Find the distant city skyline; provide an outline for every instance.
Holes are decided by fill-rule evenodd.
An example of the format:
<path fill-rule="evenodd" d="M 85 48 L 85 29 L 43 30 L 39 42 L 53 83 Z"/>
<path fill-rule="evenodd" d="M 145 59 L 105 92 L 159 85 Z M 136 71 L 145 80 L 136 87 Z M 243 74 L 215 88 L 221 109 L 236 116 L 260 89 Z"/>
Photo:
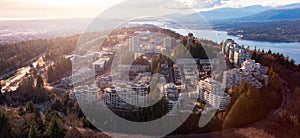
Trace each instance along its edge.
<path fill-rule="evenodd" d="M 51 19 L 74 18 L 94 18 L 102 12 L 114 6 L 127 0 L 64 0 L 0 0 L 0 20 L 10 20 L 33 19 Z M 270 6 L 274 7 L 284 5 L 296 3 L 300 3 L 300 0 L 290 0 L 286 1 L 278 0 L 257 0 L 253 1 L 245 0 L 175 0 L 175 1 L 184 3 L 184 5 L 188 6 L 195 9 L 197 11 L 202 11 L 225 7 L 242 7 L 254 5 Z M 177 8 L 179 9 L 183 7 L 172 7 L 172 3 L 171 5 L 163 8 Z M 145 7 L 148 8 L 147 2 Z"/>

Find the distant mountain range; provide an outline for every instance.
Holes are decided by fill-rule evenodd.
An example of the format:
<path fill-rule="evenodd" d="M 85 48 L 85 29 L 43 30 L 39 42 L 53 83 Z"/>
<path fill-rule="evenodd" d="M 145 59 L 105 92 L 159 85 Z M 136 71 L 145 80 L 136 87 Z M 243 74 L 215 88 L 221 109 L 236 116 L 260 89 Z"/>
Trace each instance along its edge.
<path fill-rule="evenodd" d="M 256 14 L 240 18 L 236 19 L 234 19 L 235 21 L 246 22 L 257 22 L 274 21 L 278 21 L 295 20 L 299 20 L 300 18 L 300 3 L 296 4 L 294 4 L 283 6 L 281 6 L 277 8 L 272 9 Z"/>
<path fill-rule="evenodd" d="M 209 11 L 195 13 L 188 15 L 177 15 L 177 16 L 183 23 L 191 28 L 198 29 L 207 29 L 207 27 L 203 25 L 199 18 L 199 15 L 203 17 L 208 21 L 210 26 L 216 30 L 220 30 L 227 31 L 230 35 L 239 36 L 243 36 L 243 39 L 250 40 L 264 41 L 279 42 L 300 42 L 299 32 L 300 24 L 300 2 L 295 4 L 285 5 L 274 8 L 257 5 L 247 7 L 239 8 L 224 8 L 216 9 Z M 177 17 L 173 15 L 169 17 Z"/>
<path fill-rule="evenodd" d="M 299 38 L 300 28 L 300 3 L 295 4 L 287 5 L 275 8 L 256 14 L 240 18 L 223 20 L 215 21 L 211 23 L 214 29 L 227 31 L 229 35 L 239 36 L 243 36 L 243 39 L 250 40 L 264 41 L 279 42 L 300 42 L 300 36 Z"/>
<path fill-rule="evenodd" d="M 199 15 L 206 19 L 208 21 L 223 20 L 228 19 L 239 18 L 253 15 L 271 9 L 271 7 L 266 6 L 266 7 L 259 5 L 253 5 L 255 6 L 251 6 L 240 8 L 222 8 L 216 9 L 209 11 L 204 11 L 184 16 L 182 18 L 187 21 L 193 21 L 198 18 L 199 18 Z"/>
<path fill-rule="evenodd" d="M 298 20 L 300 20 L 300 2 L 295 4 L 286 5 L 275 8 L 274 8 L 267 6 L 255 5 L 246 7 L 238 8 L 222 8 L 216 9 L 209 11 L 204 11 L 187 15 L 183 15 L 179 14 L 166 16 L 165 17 L 173 18 L 174 19 L 178 19 L 186 23 L 197 24 L 198 21 L 199 23 L 199 16 L 201 16 L 209 22 L 209 23 L 214 24 L 226 23 L 235 22 L 256 22 L 277 21 Z"/>

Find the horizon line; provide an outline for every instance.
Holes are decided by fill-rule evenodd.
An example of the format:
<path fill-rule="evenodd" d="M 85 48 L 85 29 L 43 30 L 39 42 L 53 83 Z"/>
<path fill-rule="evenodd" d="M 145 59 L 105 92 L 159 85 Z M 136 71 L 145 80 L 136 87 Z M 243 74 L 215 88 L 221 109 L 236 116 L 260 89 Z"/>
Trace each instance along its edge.
<path fill-rule="evenodd" d="M 75 18 L 71 17 L 63 18 L 1 18 L 0 16 L 0 21 L 31 21 L 46 20 L 59 20 L 74 19 L 94 19 L 91 17 L 81 17 Z"/>

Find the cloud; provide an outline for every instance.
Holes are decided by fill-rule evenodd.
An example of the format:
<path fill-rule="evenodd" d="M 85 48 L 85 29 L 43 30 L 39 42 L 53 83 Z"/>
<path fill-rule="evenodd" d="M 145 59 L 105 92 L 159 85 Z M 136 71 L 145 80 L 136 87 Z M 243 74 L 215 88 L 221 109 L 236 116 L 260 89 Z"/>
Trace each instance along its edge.
<path fill-rule="evenodd" d="M 125 0 L 67 0 L 0 0 L 0 18 L 90 18 L 94 17 L 103 11 Z"/>
<path fill-rule="evenodd" d="M 94 17 L 100 13 L 126 0 L 0 0 L 0 18 L 5 18 L 9 17 L 14 18 L 69 18 Z M 130 5 L 128 3 L 128 7 L 133 8 L 138 10 L 136 11 L 142 11 L 149 12 L 148 8 L 149 9 L 156 9 L 151 11 L 157 13 L 157 14 L 172 13 L 173 11 L 183 13 L 187 13 L 191 11 L 190 8 L 192 8 L 197 11 L 206 10 L 210 10 L 215 8 L 226 7 L 242 7 L 252 5 L 257 5 L 257 4 L 265 6 L 268 5 L 273 5 L 275 6 L 293 3 L 300 2 L 300 0 L 285 0 L 287 1 L 279 0 L 252 0 L 254 1 L 248 0 L 127 0 L 132 1 Z M 135 13 L 130 13 L 124 12 L 124 14 L 133 14 Z M 179 4 L 173 1 L 181 2 Z M 122 8 L 127 8 L 125 7 L 119 7 Z"/>
<path fill-rule="evenodd" d="M 197 9 L 202 9 L 211 8 L 222 5 L 225 2 L 223 1 L 228 1 L 226 0 L 177 0 L 177 1 L 182 3 L 192 8 Z"/>
<path fill-rule="evenodd" d="M 173 0 L 128 0 L 121 4 L 114 7 L 113 7 L 101 15 L 102 18 L 109 19 L 113 18 L 130 19 L 132 18 L 145 16 L 158 17 L 166 15 L 175 14 L 190 14 L 195 12 L 194 10 L 180 3 Z"/>

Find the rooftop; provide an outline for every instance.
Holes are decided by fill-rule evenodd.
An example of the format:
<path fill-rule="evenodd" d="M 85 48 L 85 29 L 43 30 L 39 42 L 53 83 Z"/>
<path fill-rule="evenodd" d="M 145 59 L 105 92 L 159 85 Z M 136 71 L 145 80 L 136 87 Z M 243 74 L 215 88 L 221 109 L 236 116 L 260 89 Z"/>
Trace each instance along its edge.
<path fill-rule="evenodd" d="M 104 64 L 104 63 L 109 61 L 111 59 L 109 58 L 101 58 L 99 59 L 92 64 L 95 65 L 99 65 Z"/>

